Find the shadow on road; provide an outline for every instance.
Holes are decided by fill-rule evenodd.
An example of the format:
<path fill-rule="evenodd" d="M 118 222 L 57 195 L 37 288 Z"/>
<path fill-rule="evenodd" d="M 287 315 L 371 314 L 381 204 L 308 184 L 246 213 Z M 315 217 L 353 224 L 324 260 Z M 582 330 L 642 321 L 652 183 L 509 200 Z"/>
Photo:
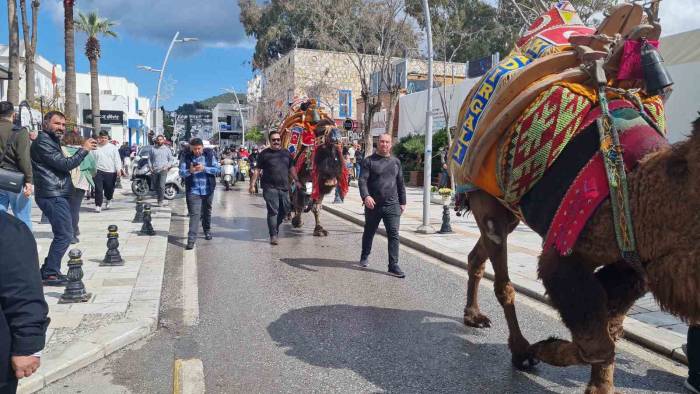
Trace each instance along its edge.
<path fill-rule="evenodd" d="M 307 271 L 316 272 L 319 270 L 310 267 L 323 268 L 336 268 L 353 270 L 358 271 L 363 271 L 390 276 L 387 272 L 369 268 L 363 268 L 358 265 L 358 262 L 352 262 L 345 260 L 324 259 L 312 258 L 281 258 L 280 261 L 292 267 Z"/>
<path fill-rule="evenodd" d="M 287 312 L 267 327 L 268 332 L 278 346 L 285 348 L 285 354 L 317 367 L 352 370 L 384 392 L 438 392 L 501 393 L 510 392 L 527 393 L 560 391 L 583 392 L 591 370 L 587 367 L 558 368 L 540 365 L 531 373 L 514 370 L 510 362 L 510 352 L 505 343 L 475 343 L 466 338 L 485 339 L 486 331 L 465 327 L 454 317 L 418 310 L 402 310 L 365 306 L 330 305 L 306 307 Z M 617 387 L 626 391 L 650 390 L 667 392 L 677 388 L 669 386 L 669 380 L 677 381 L 678 377 L 661 370 L 648 370 L 646 378 L 632 374 L 619 368 L 616 372 Z M 344 263 L 336 260 L 326 260 L 325 264 Z M 287 264 L 304 265 L 304 258 L 300 261 Z"/>

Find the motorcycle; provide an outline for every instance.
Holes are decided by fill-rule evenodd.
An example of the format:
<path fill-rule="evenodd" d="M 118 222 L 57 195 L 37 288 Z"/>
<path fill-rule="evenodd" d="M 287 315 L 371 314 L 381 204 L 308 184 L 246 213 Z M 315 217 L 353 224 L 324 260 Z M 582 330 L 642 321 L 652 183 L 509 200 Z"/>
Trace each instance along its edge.
<path fill-rule="evenodd" d="M 231 186 L 235 186 L 238 177 L 236 173 L 236 167 L 234 164 L 234 160 L 226 158 L 221 160 L 221 180 L 225 187 L 225 190 L 229 191 Z"/>
<path fill-rule="evenodd" d="M 250 165 L 249 160 L 247 157 L 245 157 L 238 160 L 239 171 L 238 176 L 238 180 L 241 181 L 245 181 L 245 175 L 249 173 L 250 169 Z"/>
<path fill-rule="evenodd" d="M 144 166 L 133 168 L 131 179 L 132 181 L 131 188 L 133 193 L 138 196 L 145 196 L 150 192 L 155 191 L 154 177 L 148 165 Z M 173 200 L 184 188 L 179 174 L 179 170 L 177 166 L 174 166 L 169 169 L 167 174 L 163 197 L 168 200 Z"/>

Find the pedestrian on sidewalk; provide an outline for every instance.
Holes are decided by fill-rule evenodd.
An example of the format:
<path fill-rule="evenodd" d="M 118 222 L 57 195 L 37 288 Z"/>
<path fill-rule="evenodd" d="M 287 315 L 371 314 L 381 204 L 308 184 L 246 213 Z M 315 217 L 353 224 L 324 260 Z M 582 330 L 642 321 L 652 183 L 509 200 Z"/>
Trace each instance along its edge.
<path fill-rule="evenodd" d="M 0 260 L 0 329 L 0 394 L 16 393 L 18 380 L 32 375 L 40 366 L 40 352 L 44 348 L 46 331 L 49 321 L 47 317 L 48 309 L 41 284 L 41 279 L 37 268 L 39 263 L 36 242 L 31 231 L 20 220 L 0 211 L 0 248 L 3 252 L 3 256 Z"/>
<path fill-rule="evenodd" d="M 690 325 L 688 330 L 687 339 L 686 355 L 687 355 L 689 371 L 688 378 L 685 382 L 685 387 L 693 393 L 700 394 L 700 324 L 696 324 L 694 325 Z"/>
<path fill-rule="evenodd" d="M 99 132 L 98 143 L 98 148 L 92 152 L 96 162 L 97 172 L 94 179 L 95 187 L 95 212 L 101 212 L 104 200 L 104 208 L 108 209 L 113 198 L 117 177 L 122 176 L 122 168 L 121 159 L 117 147 L 110 143 L 110 137 L 107 131 L 103 130 Z"/>
<path fill-rule="evenodd" d="M 184 156 L 179 169 L 181 178 L 185 179 L 186 191 L 186 199 L 189 217 L 189 228 L 186 249 L 190 250 L 194 248 L 200 220 L 203 228 L 205 239 L 210 241 L 212 237 L 210 230 L 211 226 L 211 215 L 213 196 L 216 184 L 216 177 L 220 172 L 220 166 L 212 149 L 203 147 L 203 141 L 199 138 L 193 138 L 189 144 L 189 150 Z"/>
<path fill-rule="evenodd" d="M 271 132 L 269 135 L 270 147 L 260 152 L 255 170 L 250 180 L 249 192 L 254 195 L 256 181 L 261 175 L 261 186 L 263 190 L 263 197 L 266 203 L 267 211 L 267 222 L 270 238 L 270 244 L 277 245 L 278 239 L 279 227 L 286 216 L 291 210 L 291 203 L 289 195 L 289 177 L 293 179 L 298 187 L 302 187 L 297 175 L 290 152 L 282 148 L 281 141 L 281 135 L 277 132 Z"/>
<path fill-rule="evenodd" d="M 79 166 L 89 153 L 96 148 L 96 141 L 91 138 L 84 141 L 80 149 L 70 158 L 65 157 L 60 146 L 60 141 L 65 131 L 65 117 L 60 111 L 50 111 L 43 118 L 43 129 L 32 144 L 30 149 L 35 185 L 35 201 L 50 222 L 53 234 L 53 239 L 46 258 L 41 268 L 42 277 L 46 286 L 63 286 L 67 284 L 67 279 L 60 271 L 61 261 L 74 236 L 70 206 L 70 200 L 73 194 L 73 187 L 70 171 Z"/>
<path fill-rule="evenodd" d="M 406 203 L 406 193 L 403 179 L 401 163 L 396 157 L 391 156 L 392 142 L 392 135 L 384 134 L 379 137 L 379 144 L 376 152 L 362 161 L 361 174 L 359 181 L 360 194 L 365 207 L 365 220 L 360 261 L 361 267 L 367 267 L 374 237 L 380 221 L 384 222 L 388 240 L 388 249 L 389 259 L 388 272 L 396 277 L 403 278 L 405 275 L 398 264 L 400 218 L 405 209 Z"/>
<path fill-rule="evenodd" d="M 74 187 L 72 195 L 70 199 L 70 206 L 72 218 L 73 236 L 71 244 L 75 244 L 79 242 L 79 222 L 80 208 L 83 200 L 86 194 L 94 185 L 93 179 L 96 174 L 96 163 L 93 155 L 89 155 L 81 162 L 80 166 L 71 170 L 71 180 Z M 73 131 L 65 135 L 62 140 L 63 146 L 62 150 L 66 157 L 72 157 L 77 153 L 84 142 L 84 139 L 77 132 Z"/>
<path fill-rule="evenodd" d="M 174 157 L 170 148 L 165 143 L 165 137 L 162 135 L 157 135 L 154 148 L 149 151 L 148 156 L 148 164 L 153 176 L 153 184 L 156 188 L 157 194 L 157 200 L 158 206 L 164 206 L 164 193 L 168 171 L 174 164 Z"/>
<path fill-rule="evenodd" d="M 11 171 L 22 173 L 24 177 L 24 184 L 20 193 L 0 189 L 0 211 L 6 212 L 11 208 L 14 216 L 26 224 L 30 230 L 32 229 L 31 214 L 31 201 L 30 197 L 33 191 L 33 177 L 30 154 L 30 136 L 26 128 L 18 128 L 13 125 L 14 107 L 11 102 L 3 101 L 0 105 L 0 168 Z"/>

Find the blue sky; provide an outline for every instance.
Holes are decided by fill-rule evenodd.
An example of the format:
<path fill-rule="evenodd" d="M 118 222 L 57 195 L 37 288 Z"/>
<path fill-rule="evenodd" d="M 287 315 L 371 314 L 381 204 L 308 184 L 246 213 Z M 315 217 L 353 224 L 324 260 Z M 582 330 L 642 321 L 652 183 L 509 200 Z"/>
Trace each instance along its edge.
<path fill-rule="evenodd" d="M 200 42 L 176 44 L 168 63 L 161 92 L 166 98 L 160 102 L 168 109 L 173 109 L 182 103 L 200 100 L 222 93 L 221 89 L 233 87 L 238 91 L 245 92 L 247 81 L 252 74 L 249 62 L 252 56 L 254 43 L 247 38 L 239 21 L 239 12 L 236 0 L 203 0 L 199 1 L 183 0 L 76 0 L 76 8 L 84 12 L 95 10 L 102 16 L 118 21 L 117 31 L 119 38 L 105 38 L 101 40 L 102 54 L 99 65 L 101 74 L 122 76 L 139 85 L 140 95 L 153 98 L 156 90 L 158 74 L 143 71 L 136 68 L 140 64 L 160 68 L 169 43 L 175 32 L 179 30 L 182 36 L 198 37 Z M 39 17 L 38 53 L 54 63 L 64 64 L 63 27 L 63 11 L 62 2 L 58 0 L 42 0 Z M 76 63 L 78 72 L 89 72 L 89 65 L 84 54 L 85 35 L 76 33 Z M 0 43 L 8 43 L 7 9 L 4 4 L 0 9 Z"/>

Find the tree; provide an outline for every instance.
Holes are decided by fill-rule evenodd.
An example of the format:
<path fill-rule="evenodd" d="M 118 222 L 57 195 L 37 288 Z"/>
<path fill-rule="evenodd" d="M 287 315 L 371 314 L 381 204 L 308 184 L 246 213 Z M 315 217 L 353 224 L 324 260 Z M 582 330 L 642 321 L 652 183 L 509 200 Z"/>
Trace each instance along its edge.
<path fill-rule="evenodd" d="M 25 80 L 26 100 L 32 105 L 35 100 L 35 59 L 37 40 L 38 15 L 40 4 L 40 0 L 31 0 L 32 17 L 31 24 L 31 36 L 27 15 L 26 0 L 19 1 L 21 11 L 22 27 L 25 50 Z"/>
<path fill-rule="evenodd" d="M 20 73 L 19 69 L 20 53 L 19 34 L 16 7 L 16 0 L 8 0 L 7 4 L 8 8 L 9 49 L 9 71 L 13 77 L 8 82 L 8 91 L 7 96 L 9 101 L 16 105 L 19 105 L 19 87 Z"/>
<path fill-rule="evenodd" d="M 85 54 L 90 63 L 91 91 L 92 126 L 95 133 L 99 132 L 101 128 L 100 109 L 100 96 L 98 72 L 98 61 L 101 55 L 100 43 L 98 37 L 103 36 L 117 37 L 117 35 L 112 29 L 116 24 L 108 19 L 99 17 L 96 12 L 91 12 L 86 15 L 79 11 L 79 18 L 75 22 L 75 26 L 78 30 L 87 33 L 87 40 L 85 46 Z"/>
<path fill-rule="evenodd" d="M 165 138 L 171 141 L 173 140 L 174 128 L 173 120 L 171 116 L 167 112 L 163 106 L 162 105 L 160 109 L 163 113 L 163 122 L 164 134 Z"/>
<path fill-rule="evenodd" d="M 65 114 L 68 123 L 76 124 L 77 119 L 77 114 L 76 98 L 77 100 L 76 85 L 75 54 L 74 31 L 74 0 L 63 0 L 64 12 L 64 35 L 65 57 Z"/>
<path fill-rule="evenodd" d="M 191 123 L 190 115 L 187 115 L 185 122 L 185 129 L 184 140 L 188 142 L 192 138 L 191 133 L 192 126 Z"/>
<path fill-rule="evenodd" d="M 250 129 L 246 131 L 246 140 L 254 143 L 257 144 L 264 142 L 265 138 L 265 133 L 258 128 L 260 127 L 255 126 Z"/>

